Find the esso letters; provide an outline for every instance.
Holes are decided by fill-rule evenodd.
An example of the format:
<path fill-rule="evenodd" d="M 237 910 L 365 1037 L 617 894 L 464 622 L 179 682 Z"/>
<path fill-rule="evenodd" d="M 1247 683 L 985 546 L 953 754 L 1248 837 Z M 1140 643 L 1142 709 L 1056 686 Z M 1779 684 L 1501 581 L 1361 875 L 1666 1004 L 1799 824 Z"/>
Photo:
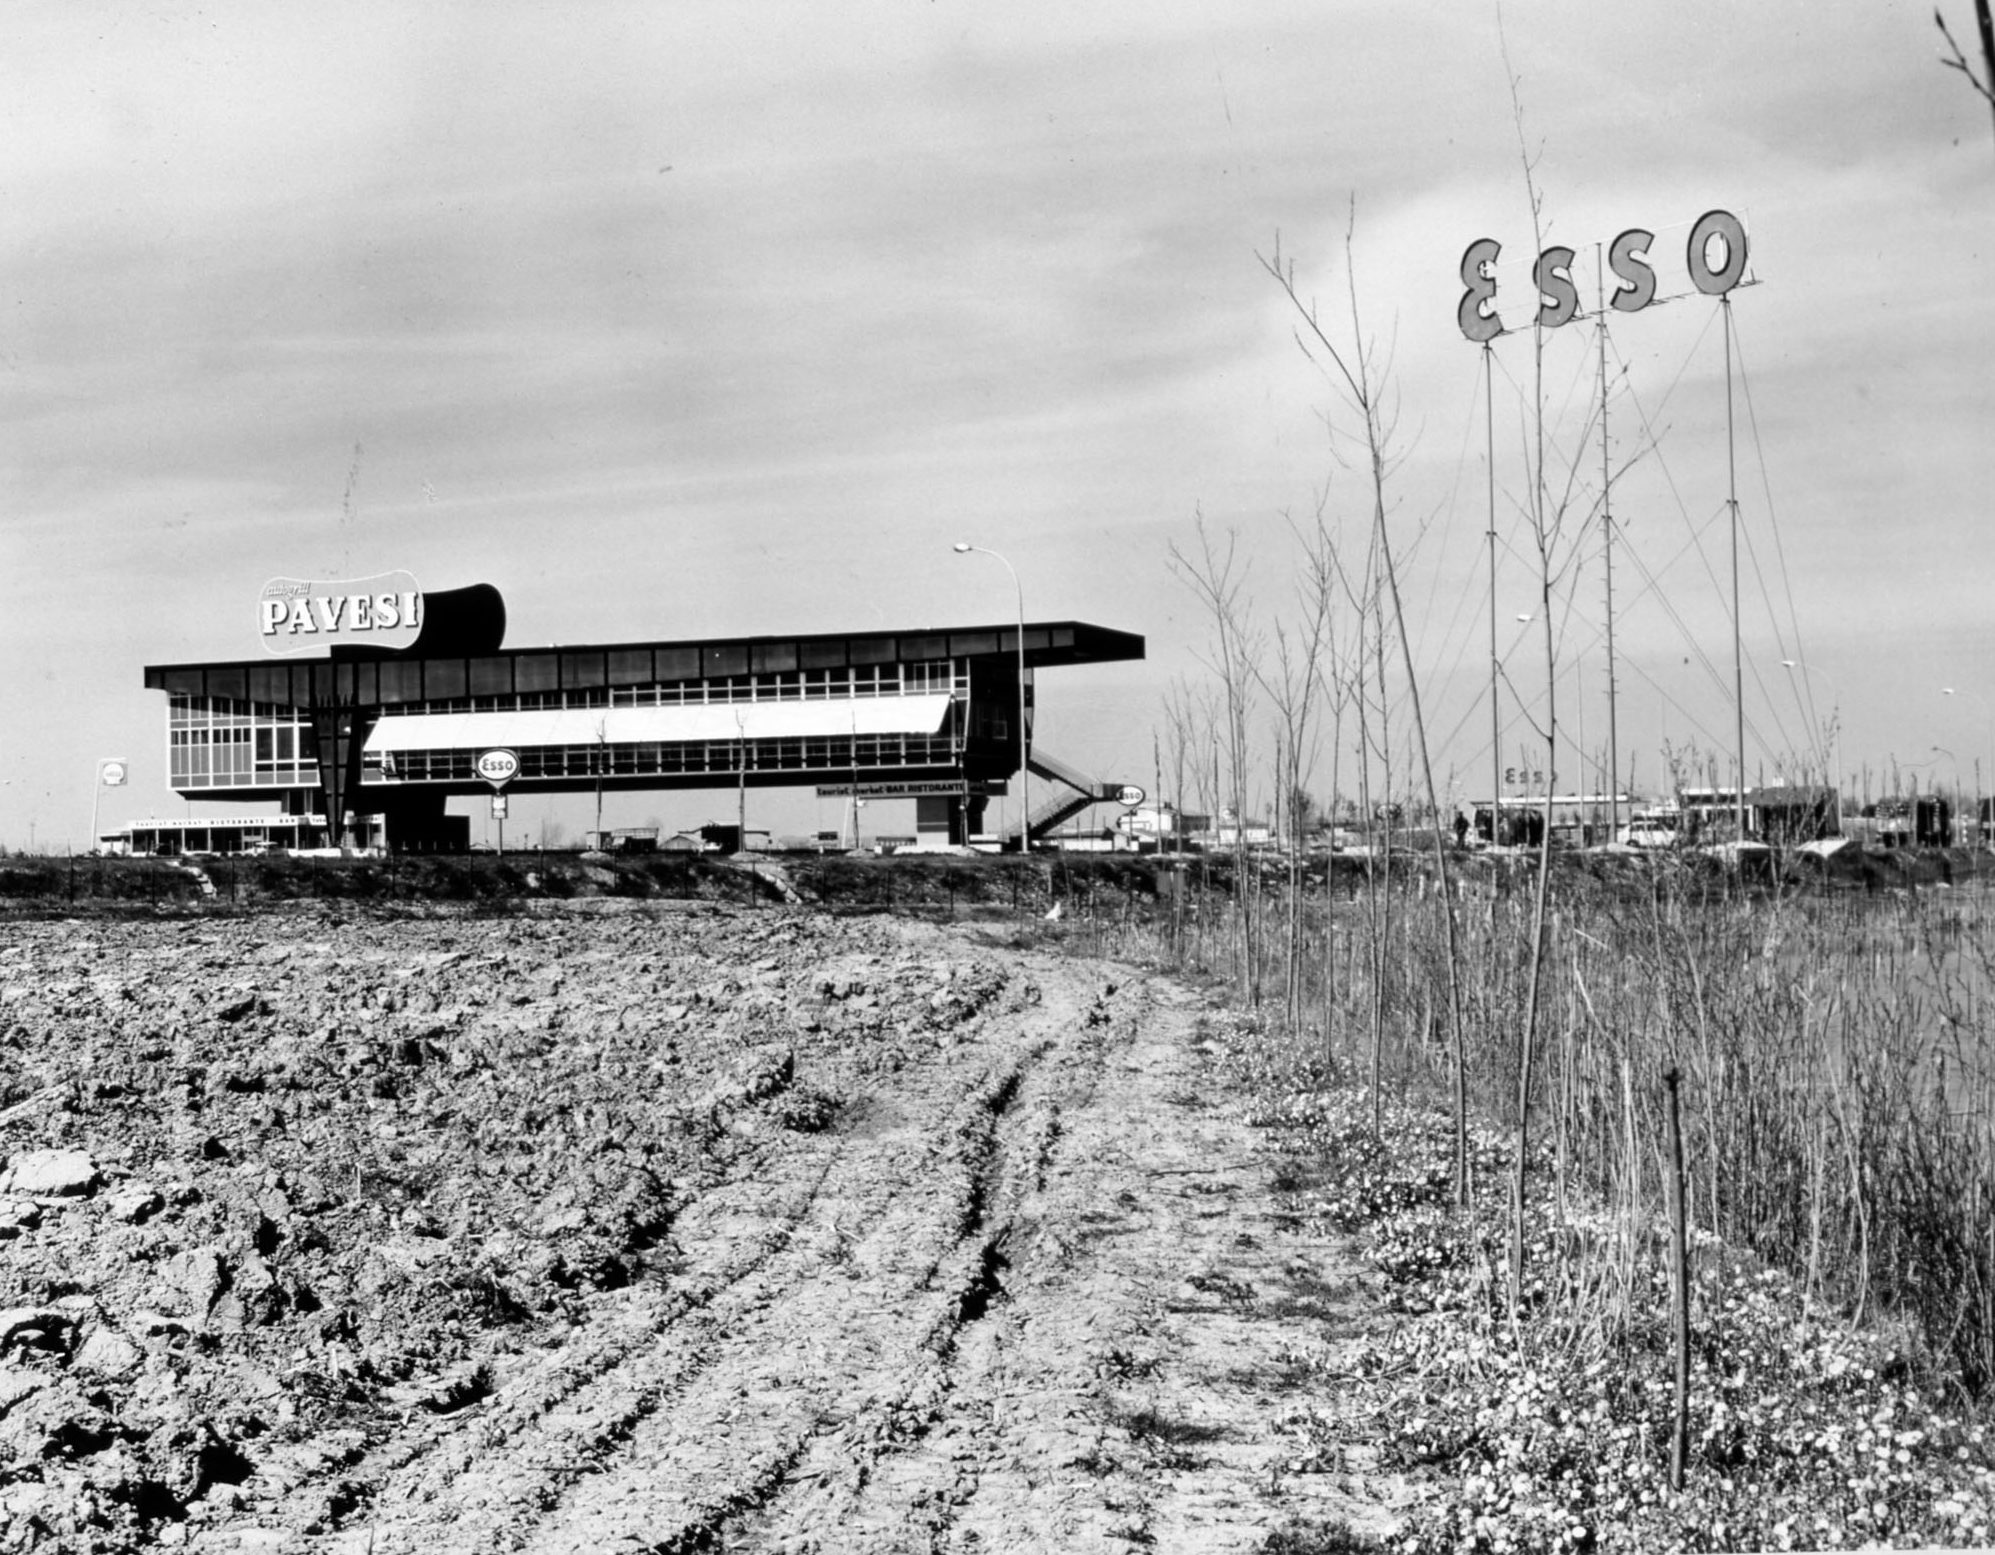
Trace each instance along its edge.
<path fill-rule="evenodd" d="M 1744 278 L 1749 247 L 1742 223 L 1728 211 L 1712 209 L 1694 224 L 1686 248 L 1686 268 L 1697 291 L 1723 297 Z M 1486 343 L 1505 331 L 1496 309 L 1496 262 L 1502 248 L 1495 239 L 1483 238 L 1468 245 L 1458 271 L 1465 290 L 1458 305 L 1458 324 L 1471 342 Z M 1618 312 L 1635 313 L 1645 308 L 1657 297 L 1657 275 L 1647 256 L 1656 235 L 1638 227 L 1619 233 L 1607 250 L 1606 263 L 1617 283 L 1609 304 Z M 1544 329 L 1558 328 L 1579 314 L 1580 300 L 1571 273 L 1575 250 L 1555 245 L 1540 252 L 1532 273 L 1540 299 L 1535 324 Z"/>

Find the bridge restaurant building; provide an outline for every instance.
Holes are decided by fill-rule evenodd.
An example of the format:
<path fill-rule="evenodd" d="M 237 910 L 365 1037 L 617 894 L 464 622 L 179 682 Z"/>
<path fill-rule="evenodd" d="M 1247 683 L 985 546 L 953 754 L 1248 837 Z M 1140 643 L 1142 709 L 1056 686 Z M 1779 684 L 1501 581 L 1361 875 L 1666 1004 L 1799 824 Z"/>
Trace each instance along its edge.
<path fill-rule="evenodd" d="M 518 648 L 503 648 L 504 606 L 496 588 L 481 585 L 427 597 L 422 633 L 404 650 L 335 645 L 326 655 L 146 666 L 144 684 L 167 694 L 169 785 L 188 800 L 279 801 L 285 814 L 329 816 L 334 835 L 347 835 L 355 815 L 380 815 L 391 849 L 462 846 L 464 822 L 446 817 L 446 799 L 492 792 L 474 766 L 481 754 L 503 749 L 518 759 L 508 792 L 828 785 L 916 797 L 920 830 L 959 843 L 981 830 L 985 804 L 1027 760 L 1055 789 L 1031 817 L 1034 837 L 1113 792 L 1037 753 L 1019 724 L 1019 627 L 1013 625 Z M 1028 723 L 1037 669 L 1142 658 L 1143 637 L 1070 620 L 1023 625 Z"/>

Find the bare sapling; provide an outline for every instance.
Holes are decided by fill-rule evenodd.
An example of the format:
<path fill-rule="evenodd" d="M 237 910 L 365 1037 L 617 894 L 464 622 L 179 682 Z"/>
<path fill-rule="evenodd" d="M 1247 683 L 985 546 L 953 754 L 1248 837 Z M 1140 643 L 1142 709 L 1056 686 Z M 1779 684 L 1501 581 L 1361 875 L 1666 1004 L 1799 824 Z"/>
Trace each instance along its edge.
<path fill-rule="evenodd" d="M 1341 557 L 1326 528 L 1323 502 L 1319 500 L 1313 532 L 1303 540 L 1305 564 L 1305 611 L 1326 624 L 1317 642 L 1318 661 L 1313 668 L 1315 683 L 1328 698 L 1330 762 L 1330 819 L 1335 826 L 1341 801 L 1341 767 L 1346 709 L 1355 694 L 1352 664 L 1362 658 L 1363 615 L 1342 633 L 1337 629 L 1334 603 L 1339 594 L 1351 597 Z M 1332 869 L 1327 863 L 1322 953 L 1320 963 L 1323 1065 L 1327 1076 L 1333 1065 L 1334 1020 L 1339 987 L 1336 916 L 1333 904 Z"/>
<path fill-rule="evenodd" d="M 1197 555 L 1188 554 L 1173 541 L 1168 551 L 1172 574 L 1188 587 L 1211 617 L 1213 635 L 1208 666 L 1219 678 L 1224 717 L 1223 742 L 1235 820 L 1234 885 L 1236 896 L 1236 971 L 1243 1000 L 1250 1008 L 1259 1004 L 1258 948 L 1253 935 L 1252 884 L 1247 845 L 1247 807 L 1249 754 L 1248 725 L 1261 643 L 1244 586 L 1245 566 L 1238 557 L 1238 531 L 1228 528 L 1222 545 L 1216 544 L 1201 514 L 1196 517 Z"/>
<path fill-rule="evenodd" d="M 1302 877 L 1307 814 L 1305 784 L 1314 765 L 1316 734 L 1312 717 L 1320 688 L 1320 661 L 1329 627 L 1329 595 L 1310 587 L 1307 571 L 1296 593 L 1302 616 L 1293 632 L 1278 618 L 1272 629 L 1271 665 L 1256 665 L 1256 675 L 1274 710 L 1279 728 L 1276 759 L 1277 800 L 1288 812 L 1287 897 L 1284 919 L 1284 1020 L 1291 1031 L 1302 1024 Z"/>
<path fill-rule="evenodd" d="M 1326 376 L 1339 385 L 1347 406 L 1358 414 L 1378 565 L 1378 589 L 1391 608 L 1428 810 L 1438 820 L 1440 812 L 1408 625 L 1406 621 L 1389 527 L 1388 477 L 1392 463 L 1393 420 L 1386 408 L 1385 376 L 1376 347 L 1365 334 L 1358 301 L 1352 239 L 1353 216 L 1344 236 L 1350 336 L 1342 346 L 1328 334 L 1313 304 L 1305 302 L 1296 289 L 1293 266 L 1283 262 L 1278 241 L 1273 256 L 1260 261 L 1281 288 L 1303 323 L 1296 340 L 1307 358 L 1328 360 Z M 1465 1039 L 1461 1003 L 1455 906 L 1445 847 L 1438 824 L 1433 829 L 1435 865 L 1445 912 L 1451 1043 L 1456 1059 L 1456 1189 L 1458 1202 L 1466 1202 L 1468 1169 L 1465 1082 Z"/>
<path fill-rule="evenodd" d="M 1545 752 L 1544 788 L 1531 929 L 1531 960 L 1519 1047 L 1510 1258 L 1513 1305 L 1520 1295 L 1524 1260 L 1523 1211 L 1529 1163 L 1530 1114 L 1546 957 L 1553 800 L 1558 774 L 1557 640 L 1554 609 L 1559 589 L 1577 552 L 1567 536 L 1580 463 L 1572 461 L 1563 490 L 1554 498 L 1547 469 L 1547 419 L 1544 378 L 1548 328 L 1536 312 L 1531 327 L 1532 355 L 1531 397 L 1526 428 L 1527 494 L 1523 509 L 1534 557 L 1545 674 L 1544 721 L 1536 732 Z M 1518 77 L 1510 67 L 1506 43 L 1504 52 L 1536 252 L 1545 252 L 1544 204 L 1526 137 Z"/>

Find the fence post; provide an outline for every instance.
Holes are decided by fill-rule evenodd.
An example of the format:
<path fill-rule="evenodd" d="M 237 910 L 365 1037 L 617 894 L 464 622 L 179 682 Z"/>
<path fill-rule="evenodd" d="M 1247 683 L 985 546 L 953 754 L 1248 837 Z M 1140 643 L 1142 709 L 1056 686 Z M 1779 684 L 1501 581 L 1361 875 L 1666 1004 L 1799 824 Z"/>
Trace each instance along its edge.
<path fill-rule="evenodd" d="M 1663 1077 L 1667 1092 L 1666 1122 L 1670 1164 L 1669 1211 L 1671 1230 L 1671 1264 L 1670 1269 L 1674 1363 L 1674 1411 L 1670 1457 L 1670 1487 L 1680 1491 L 1684 1484 L 1687 1452 L 1689 1367 L 1689 1296 L 1685 1178 L 1680 1121 L 1680 1071 L 1673 1066 Z"/>

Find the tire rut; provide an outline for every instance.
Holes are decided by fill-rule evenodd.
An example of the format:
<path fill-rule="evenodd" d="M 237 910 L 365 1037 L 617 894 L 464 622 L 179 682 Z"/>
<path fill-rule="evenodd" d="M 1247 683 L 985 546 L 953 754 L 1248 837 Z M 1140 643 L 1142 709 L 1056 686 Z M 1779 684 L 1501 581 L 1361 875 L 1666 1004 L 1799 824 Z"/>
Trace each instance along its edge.
<path fill-rule="evenodd" d="M 1001 1549 L 1123 1554 L 1145 1548 L 1256 1551 L 1299 1516 L 1346 1517 L 1374 1532 L 1391 1528 L 1389 1494 L 1291 1462 L 1275 1397 L 1295 1343 L 1353 1326 L 1339 1249 L 1301 1237 L 1274 1212 L 1261 1141 L 1216 1096 L 1195 993 L 1134 971 L 1030 953 L 1014 956 L 1012 977 L 1035 994 L 991 1010 L 916 1064 L 877 1074 L 852 1050 L 861 1099 L 827 1135 L 754 1134 L 739 1158 L 758 1170 L 678 1206 L 669 1236 L 685 1260 L 664 1282 L 602 1296 L 564 1349 L 499 1376 L 492 1395 L 453 1415 L 408 1421 L 386 1437 L 336 1436 L 253 1484 L 259 1523 L 195 1536 L 195 1549 L 576 1554 L 710 1550 L 978 1555 Z"/>
<path fill-rule="evenodd" d="M 721 1355 L 625 1456 L 556 1510 L 525 1547 L 536 1552 L 590 1551 L 606 1543 L 656 1551 L 716 1548 L 743 1538 L 740 1524 L 761 1518 L 792 1484 L 816 1478 L 840 1460 L 858 1464 L 920 1434 L 950 1384 L 949 1367 L 961 1331 L 988 1311 L 1004 1260 L 1010 1135 L 1020 1129 L 1018 1105 L 1050 1043 L 1041 1040 L 982 1078 L 954 1111 L 943 1131 L 945 1175 L 928 1191 L 899 1195 L 893 1213 L 852 1250 L 853 1279 L 802 1283 L 726 1339 Z"/>
<path fill-rule="evenodd" d="M 1041 1224 L 1034 1206 L 1060 1135 L 1062 1106 L 1086 1105 L 1096 1091 L 1107 1039 L 1104 994 L 1072 1014 L 1057 1054 L 992 1140 L 992 1155 L 979 1179 L 995 1211 L 977 1218 L 976 1262 L 958 1264 L 958 1304 L 951 1323 L 928 1336 L 928 1355 L 909 1368 L 891 1392 L 873 1403 L 870 1430 L 834 1432 L 820 1438 L 789 1476 L 788 1492 L 723 1530 L 733 1548 L 805 1551 L 847 1548 L 930 1550 L 954 1547 L 949 1538 L 960 1508 L 975 1501 L 986 1463 L 1000 1463 L 1006 1422 L 993 1406 L 990 1382 L 1003 1379 L 1018 1337 L 1009 1308 L 1012 1281 L 1031 1278 Z M 974 1532 L 962 1548 L 982 1548 Z"/>
<path fill-rule="evenodd" d="M 631 1479 L 665 1476 L 687 1488 L 671 1534 L 655 1509 L 642 1514 L 642 1548 L 667 1548 L 761 1502 L 825 1423 L 863 1414 L 885 1399 L 841 1398 L 809 1353 L 789 1353 L 771 1331 L 803 1336 L 805 1351 L 849 1323 L 843 1291 L 854 1284 L 892 1320 L 853 1337 L 875 1368 L 884 1357 L 932 1346 L 988 1300 L 989 1255 L 1003 1231 L 983 1236 L 1005 1147 L 994 1142 L 1047 1042 L 1025 1043 L 1005 1032 L 1013 1057 L 968 1070 L 985 1045 L 967 1047 L 929 1080 L 942 1105 L 909 1102 L 905 1072 L 895 1092 L 904 1117 L 882 1132 L 819 1136 L 802 1148 L 819 1154 L 800 1186 L 791 1161 L 791 1194 L 778 1216 L 767 1215 L 773 1182 L 741 1182 L 703 1196 L 680 1213 L 673 1235 L 687 1247 L 749 1245 L 748 1254 L 677 1274 L 669 1291 L 617 1292 L 603 1333 L 582 1338 L 461 1420 L 425 1421 L 373 1445 L 359 1440 L 290 1468 L 290 1495 L 264 1521 L 328 1546 L 376 1549 L 565 1548 L 600 1542 L 598 1501 L 632 1496 Z M 769 1427 L 745 1455 L 731 1425 L 751 1397 L 766 1411 Z M 701 1442 L 722 1444 L 711 1470 L 701 1473 Z M 767 1386 L 718 1383 L 714 1374 L 767 1379 Z M 815 1367 L 827 1380 L 812 1389 L 795 1385 Z M 742 1217 L 765 1222 L 744 1237 Z M 571 1541 L 564 1526 L 589 1528 Z"/>

